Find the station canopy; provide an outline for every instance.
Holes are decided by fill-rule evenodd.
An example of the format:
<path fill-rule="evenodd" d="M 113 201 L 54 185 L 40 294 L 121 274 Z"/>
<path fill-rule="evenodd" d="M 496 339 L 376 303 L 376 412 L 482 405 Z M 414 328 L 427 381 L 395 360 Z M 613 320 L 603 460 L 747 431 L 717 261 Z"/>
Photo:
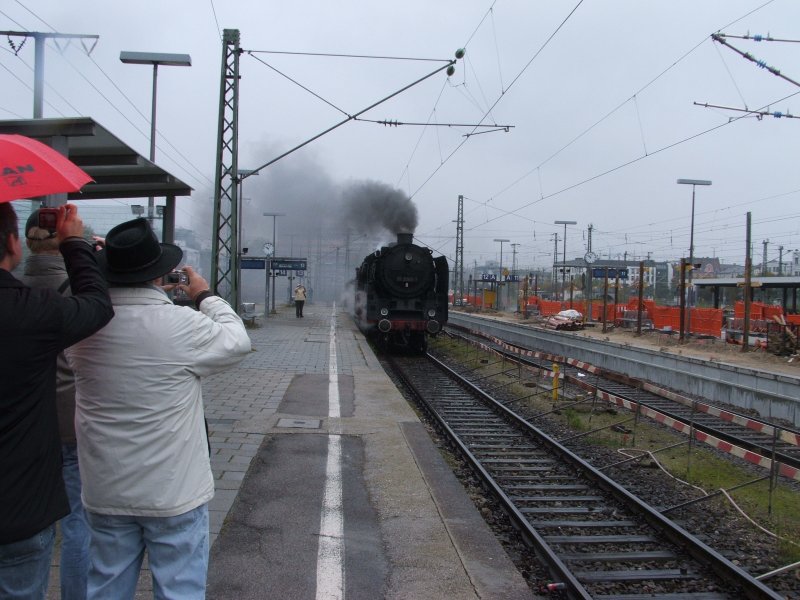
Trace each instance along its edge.
<path fill-rule="evenodd" d="M 82 200 L 105 199 L 190 196 L 192 190 L 190 186 L 142 156 L 90 117 L 0 120 L 0 134 L 18 134 L 33 138 L 53 147 L 65 155 L 95 180 L 87 185 L 80 192 L 68 193 L 68 200 Z"/>
<path fill-rule="evenodd" d="M 800 288 L 800 277 L 794 276 L 759 276 L 753 275 L 751 278 L 751 287 L 757 288 L 790 289 L 795 289 Z M 698 287 L 710 287 L 714 288 L 729 287 L 744 287 L 744 277 L 732 277 L 730 278 L 694 278 L 691 285 Z"/>

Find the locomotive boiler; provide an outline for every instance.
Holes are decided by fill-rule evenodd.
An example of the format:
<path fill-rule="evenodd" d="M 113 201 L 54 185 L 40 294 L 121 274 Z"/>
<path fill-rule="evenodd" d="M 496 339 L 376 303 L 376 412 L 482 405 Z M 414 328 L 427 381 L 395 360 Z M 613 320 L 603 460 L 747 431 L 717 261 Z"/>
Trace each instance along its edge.
<path fill-rule="evenodd" d="M 385 246 L 365 257 L 360 267 L 356 269 L 354 314 L 359 328 L 367 335 L 376 339 L 391 348 L 404 348 L 421 353 L 427 347 L 427 336 L 436 335 L 448 320 L 448 283 L 449 271 L 447 259 L 443 256 L 433 258 L 431 250 L 413 243 L 413 234 L 400 232 L 395 243 Z"/>

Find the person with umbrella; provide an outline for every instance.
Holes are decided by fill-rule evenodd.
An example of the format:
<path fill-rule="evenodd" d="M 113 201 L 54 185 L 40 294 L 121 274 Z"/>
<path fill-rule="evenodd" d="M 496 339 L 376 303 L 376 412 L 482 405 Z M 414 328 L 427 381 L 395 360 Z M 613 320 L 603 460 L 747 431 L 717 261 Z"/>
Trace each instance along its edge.
<path fill-rule="evenodd" d="M 44 599 L 47 589 L 56 522 L 70 512 L 62 475 L 61 447 L 56 409 L 56 365 L 59 352 L 99 330 L 112 319 L 113 311 L 105 280 L 97 264 L 93 249 L 83 238 L 83 224 L 74 205 L 67 204 L 58 209 L 55 232 L 71 283 L 72 297 L 64 297 L 53 289 L 31 289 L 10 274 L 21 262 L 22 250 L 16 213 L 8 200 L 26 197 L 31 189 L 36 195 L 78 190 L 91 179 L 66 158 L 46 147 L 42 153 L 48 157 L 45 167 L 52 172 L 62 167 L 72 176 L 78 171 L 84 175 L 69 183 L 55 178 L 40 185 L 38 165 L 43 163 L 41 158 L 13 150 L 0 138 L 0 325 L 0 491 L 0 598 Z M 27 182 L 38 183 L 29 189 Z"/>

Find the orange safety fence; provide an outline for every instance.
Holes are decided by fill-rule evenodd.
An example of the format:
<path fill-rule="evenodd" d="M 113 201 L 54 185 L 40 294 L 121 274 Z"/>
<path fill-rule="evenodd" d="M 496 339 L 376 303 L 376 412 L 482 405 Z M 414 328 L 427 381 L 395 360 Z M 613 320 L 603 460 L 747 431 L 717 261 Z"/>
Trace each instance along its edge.
<path fill-rule="evenodd" d="M 758 302 L 751 302 L 750 307 L 750 318 L 756 320 L 772 320 L 773 316 L 777 316 L 780 317 L 783 313 L 782 307 Z M 744 301 L 737 301 L 734 306 L 734 317 L 738 319 L 744 318 Z"/>
<path fill-rule="evenodd" d="M 487 308 L 496 308 L 495 302 L 496 300 L 496 292 L 494 291 L 487 290 L 484 292 L 476 295 L 470 294 L 463 295 L 467 304 L 470 305 L 483 308 L 484 306 L 484 299 Z M 452 302 L 452 294 L 449 295 Z"/>
<path fill-rule="evenodd" d="M 691 308 L 690 325 L 691 333 L 718 337 L 721 333 L 723 322 L 723 309 L 699 308 Z M 680 331 L 680 306 L 658 306 L 653 299 L 645 299 L 643 303 L 643 318 L 650 320 L 655 329 L 670 328 L 675 331 Z M 528 311 L 535 310 L 542 316 L 549 317 L 571 308 L 580 312 L 588 317 L 587 303 L 583 300 L 563 301 L 545 300 L 537 296 L 528 296 L 527 301 Z M 751 306 L 751 320 L 772 320 L 773 316 L 784 316 L 788 324 L 800 325 L 800 315 L 791 314 L 783 315 L 782 307 L 754 302 Z M 606 322 L 611 323 L 622 321 L 627 311 L 638 311 L 638 298 L 629 298 L 626 304 L 615 305 L 609 302 L 606 307 Z M 486 307 L 495 307 L 496 292 L 486 290 L 485 294 L 465 295 L 466 301 L 473 306 L 482 307 L 485 299 Z M 599 322 L 603 320 L 603 302 L 593 301 L 591 321 Z M 734 307 L 734 318 L 743 319 L 743 302 L 737 301 Z"/>

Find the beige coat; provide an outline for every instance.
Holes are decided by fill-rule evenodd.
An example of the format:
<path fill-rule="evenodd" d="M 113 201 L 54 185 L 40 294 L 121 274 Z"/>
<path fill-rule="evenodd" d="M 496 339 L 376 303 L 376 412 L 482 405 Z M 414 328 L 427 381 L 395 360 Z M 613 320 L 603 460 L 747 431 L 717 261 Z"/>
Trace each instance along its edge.
<path fill-rule="evenodd" d="M 163 291 L 153 286 L 110 289 L 116 317 L 99 332 L 68 349 L 67 357 L 76 374 L 76 425 L 84 504 L 88 511 L 103 514 L 166 517 L 185 513 L 207 502 L 213 497 L 214 487 L 205 432 L 201 378 L 227 369 L 240 362 L 251 351 L 251 343 L 241 319 L 223 299 L 213 296 L 202 301 L 199 311 L 173 304 Z"/>

